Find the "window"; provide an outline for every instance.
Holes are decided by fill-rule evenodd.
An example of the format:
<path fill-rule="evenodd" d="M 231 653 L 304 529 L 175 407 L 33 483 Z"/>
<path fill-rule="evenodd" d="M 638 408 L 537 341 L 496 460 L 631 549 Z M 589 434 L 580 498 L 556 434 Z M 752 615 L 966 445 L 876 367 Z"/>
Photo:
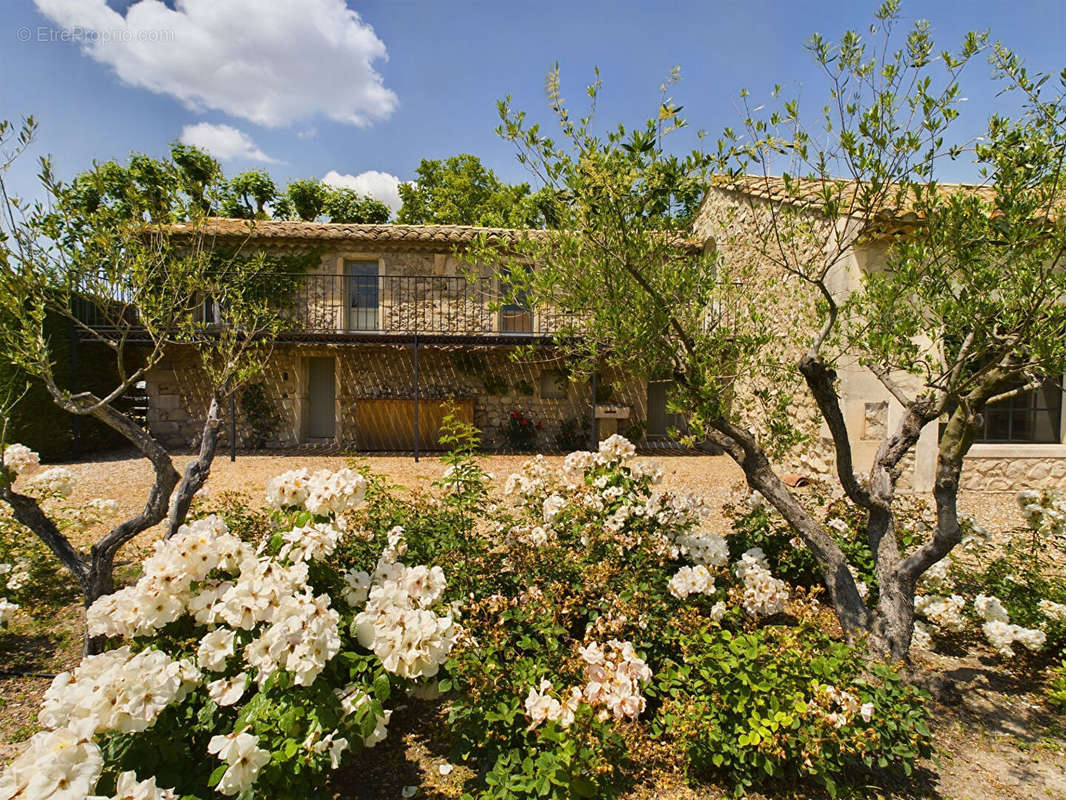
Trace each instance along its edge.
<path fill-rule="evenodd" d="M 210 326 L 221 326 L 225 324 L 225 304 L 215 295 L 206 295 L 200 307 L 200 318 L 198 321 Z"/>
<path fill-rule="evenodd" d="M 1041 387 L 1020 394 L 985 408 L 983 428 L 976 435 L 976 441 L 995 443 L 1060 443 L 1063 389 L 1061 378 L 1046 381 Z"/>
<path fill-rule="evenodd" d="M 511 286 L 506 276 L 507 272 L 500 280 L 500 296 L 513 302 L 503 304 L 500 311 L 500 332 L 513 334 L 532 333 L 533 329 L 533 316 L 525 291 L 519 291 L 511 298 Z"/>
<path fill-rule="evenodd" d="M 379 283 L 377 262 L 347 262 L 348 329 L 354 331 L 374 331 L 378 329 Z"/>
<path fill-rule="evenodd" d="M 541 386 L 540 395 L 542 399 L 566 399 L 568 395 L 568 380 L 565 374 L 559 370 L 546 370 L 541 372 L 540 377 L 540 382 Z"/>

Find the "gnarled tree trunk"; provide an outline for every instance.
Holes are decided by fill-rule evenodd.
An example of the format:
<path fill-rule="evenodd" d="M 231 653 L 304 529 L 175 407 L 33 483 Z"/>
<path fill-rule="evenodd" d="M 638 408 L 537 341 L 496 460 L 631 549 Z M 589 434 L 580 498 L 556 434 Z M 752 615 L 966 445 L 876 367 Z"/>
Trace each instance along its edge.
<path fill-rule="evenodd" d="M 44 542 L 78 581 L 83 593 L 84 606 L 88 608 L 96 599 L 113 591 L 113 573 L 115 556 L 120 548 L 139 534 L 162 521 L 166 516 L 169 498 L 179 478 L 166 449 L 127 416 L 89 394 L 83 394 L 61 404 L 67 410 L 92 409 L 80 412 L 90 414 L 123 435 L 151 462 L 155 473 L 155 480 L 143 510 L 138 514 L 118 524 L 92 546 L 87 557 L 76 550 L 34 499 L 16 492 L 5 482 L 0 482 L 0 497 L 10 505 L 17 519 Z M 89 637 L 86 631 L 85 652 L 91 654 L 101 652 L 104 644 L 103 637 Z"/>
<path fill-rule="evenodd" d="M 185 520 L 195 495 L 207 482 L 217 447 L 221 423 L 219 416 L 220 398 L 216 392 L 211 399 L 204 426 L 198 457 L 187 466 L 181 480 L 171 500 L 168 516 L 166 538 L 174 536 Z"/>

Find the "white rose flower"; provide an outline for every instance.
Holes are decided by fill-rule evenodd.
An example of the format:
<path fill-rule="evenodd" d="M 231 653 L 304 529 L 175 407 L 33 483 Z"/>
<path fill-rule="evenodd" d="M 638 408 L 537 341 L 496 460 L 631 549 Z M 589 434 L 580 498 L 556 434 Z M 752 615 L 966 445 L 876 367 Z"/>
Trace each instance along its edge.
<path fill-rule="evenodd" d="M 54 798 L 58 800 L 81 800 L 92 795 L 102 771 L 103 759 L 99 748 L 92 740 L 92 730 L 84 724 L 36 733 L 16 759 L 8 765 L 0 776 L 0 798 Z"/>
<path fill-rule="evenodd" d="M 0 598 L 0 627 L 6 627 L 14 612 L 16 611 L 21 607 L 19 605 L 9 601 L 5 598 Z"/>
<path fill-rule="evenodd" d="M 215 789 L 223 794 L 234 795 L 251 788 L 258 776 L 260 769 L 270 761 L 271 753 L 258 747 L 258 737 L 248 733 L 242 732 L 232 734 L 215 736 L 209 741 L 208 752 L 215 755 L 229 766 Z"/>
<path fill-rule="evenodd" d="M 228 706 L 232 705 L 240 700 L 247 688 L 249 677 L 246 672 L 242 672 L 230 678 L 222 678 L 207 684 L 207 688 L 210 698 L 219 706 Z"/>
<path fill-rule="evenodd" d="M 215 630 L 205 635 L 200 644 L 197 653 L 197 662 L 200 669 L 212 671 L 220 671 L 224 669 L 226 662 L 234 653 L 235 631 L 223 627 Z"/>
<path fill-rule="evenodd" d="M 543 518 L 545 523 L 550 525 L 565 507 L 566 503 L 565 499 L 556 493 L 546 498 L 543 504 Z"/>
<path fill-rule="evenodd" d="M 161 789 L 156 786 L 156 780 L 154 776 L 142 781 L 138 780 L 136 773 L 132 771 L 126 771 L 119 774 L 116 783 L 116 792 L 113 800 L 178 800 L 178 795 L 171 789 Z"/>
<path fill-rule="evenodd" d="M 5 448 L 3 455 L 3 466 L 16 474 L 29 474 L 36 470 L 40 463 L 39 455 L 24 445 L 17 443 L 13 443 Z"/>
<path fill-rule="evenodd" d="M 1062 604 L 1045 599 L 1038 602 L 1038 606 L 1041 612 L 1052 622 L 1066 622 L 1066 604 Z"/>
<path fill-rule="evenodd" d="M 28 487 L 42 496 L 51 496 L 66 498 L 72 493 L 75 485 L 75 478 L 70 471 L 62 467 L 53 467 L 34 475 Z"/>
<path fill-rule="evenodd" d="M 974 608 L 977 613 L 984 621 L 988 622 L 995 621 L 1004 623 L 1009 622 L 1009 614 L 998 598 L 994 596 L 989 596 L 982 594 L 978 594 L 974 601 Z"/>

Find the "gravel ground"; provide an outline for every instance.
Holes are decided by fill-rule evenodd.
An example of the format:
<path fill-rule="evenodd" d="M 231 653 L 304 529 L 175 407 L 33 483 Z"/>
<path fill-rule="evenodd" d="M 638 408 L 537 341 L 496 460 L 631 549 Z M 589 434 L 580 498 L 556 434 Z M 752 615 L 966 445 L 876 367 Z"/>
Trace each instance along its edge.
<path fill-rule="evenodd" d="M 140 508 L 151 486 L 153 474 L 148 461 L 130 453 L 77 462 L 66 465 L 77 477 L 77 487 L 71 501 L 77 504 L 99 496 L 117 499 L 122 513 L 132 513 Z M 743 487 L 743 474 L 727 455 L 659 455 L 648 456 L 663 466 L 665 488 L 695 493 L 703 498 L 712 512 L 712 524 L 726 524 L 720 513 L 722 506 Z M 282 472 L 303 467 L 337 469 L 349 462 L 344 456 L 252 454 L 239 454 L 234 463 L 225 454 L 216 458 L 207 489 L 212 494 L 232 491 L 243 492 L 256 503 L 261 502 L 267 481 Z M 443 472 L 440 457 L 423 457 L 417 464 L 410 455 L 360 457 L 359 461 L 396 483 L 410 489 L 425 488 Z M 992 532 L 1009 530 L 1023 523 L 1012 493 L 970 493 L 960 495 L 960 510 L 973 516 Z M 491 455 L 483 458 L 483 465 L 499 485 L 528 459 L 529 455 Z M 180 471 L 191 460 L 191 456 L 175 456 L 175 464 Z M 561 465 L 562 456 L 544 456 L 549 463 Z M 151 531 L 143 536 L 152 538 L 157 532 Z"/>

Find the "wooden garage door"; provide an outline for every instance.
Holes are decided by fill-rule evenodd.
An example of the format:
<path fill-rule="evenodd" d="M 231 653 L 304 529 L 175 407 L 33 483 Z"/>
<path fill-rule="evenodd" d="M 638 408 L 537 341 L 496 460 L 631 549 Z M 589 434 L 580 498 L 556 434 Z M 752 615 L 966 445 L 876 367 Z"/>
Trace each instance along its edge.
<path fill-rule="evenodd" d="M 359 451 L 408 451 L 414 449 L 414 400 L 406 397 L 356 400 L 356 445 Z M 450 408 L 455 408 L 461 420 L 473 424 L 473 398 L 445 401 L 420 399 L 418 410 L 419 450 L 427 451 L 443 449 L 439 443 L 440 427 Z"/>

